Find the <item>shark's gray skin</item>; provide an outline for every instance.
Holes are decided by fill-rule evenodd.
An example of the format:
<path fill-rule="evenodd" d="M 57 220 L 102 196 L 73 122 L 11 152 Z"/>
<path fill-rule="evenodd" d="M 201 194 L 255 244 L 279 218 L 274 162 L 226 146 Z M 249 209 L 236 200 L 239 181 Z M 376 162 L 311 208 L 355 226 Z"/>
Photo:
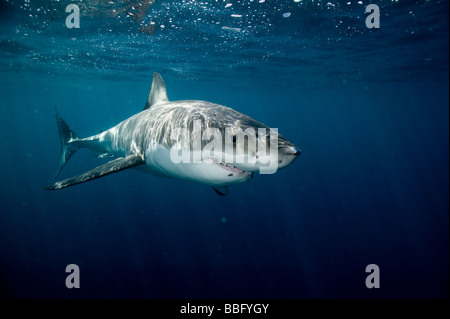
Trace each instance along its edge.
<path fill-rule="evenodd" d="M 117 158 L 83 174 L 57 182 L 45 187 L 49 191 L 68 187 L 133 167 L 145 172 L 160 176 L 176 178 L 211 185 L 219 195 L 227 195 L 228 185 L 244 182 L 252 178 L 253 173 L 266 166 L 269 157 L 275 155 L 277 168 L 282 168 L 290 164 L 300 155 L 300 151 L 296 146 L 280 135 L 277 135 L 277 150 L 268 155 L 264 164 L 262 155 L 253 163 L 241 163 L 235 159 L 238 155 L 247 157 L 250 148 L 233 146 L 231 160 L 224 160 L 225 148 L 216 152 L 209 158 L 204 156 L 197 162 L 177 163 L 172 160 L 171 150 L 183 144 L 178 142 L 183 136 L 177 140 L 173 134 L 175 130 L 180 128 L 190 135 L 184 140 L 191 146 L 195 145 L 194 136 L 199 124 L 204 128 L 214 128 L 224 136 L 229 132 L 245 131 L 249 127 L 258 133 L 258 128 L 270 130 L 268 127 L 243 114 L 224 106 L 204 101 L 190 100 L 169 102 L 164 83 L 159 73 L 154 73 L 152 87 L 144 110 L 102 133 L 86 138 L 79 138 L 69 127 L 60 116 L 56 114 L 61 141 L 61 158 L 55 178 L 70 158 L 79 148 L 89 148 L 100 157 L 115 157 Z M 267 138 L 264 146 L 270 147 L 270 138 Z M 209 140 L 200 140 L 203 147 Z M 233 143 L 238 143 L 233 135 Z M 246 146 L 248 140 L 243 139 Z"/>

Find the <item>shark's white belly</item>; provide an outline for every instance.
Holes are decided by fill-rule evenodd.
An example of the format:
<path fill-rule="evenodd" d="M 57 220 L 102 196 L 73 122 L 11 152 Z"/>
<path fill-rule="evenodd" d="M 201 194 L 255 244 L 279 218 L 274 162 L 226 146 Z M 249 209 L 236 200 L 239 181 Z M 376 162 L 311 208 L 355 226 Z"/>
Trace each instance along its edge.
<path fill-rule="evenodd" d="M 159 144 L 154 144 L 146 150 L 145 154 L 146 164 L 138 168 L 148 173 L 160 176 L 181 179 L 213 186 L 222 186 L 245 182 L 251 178 L 252 174 L 248 172 L 241 172 L 229 166 L 224 166 L 218 163 L 215 163 L 213 159 L 203 159 L 198 162 L 191 162 L 187 163 L 174 161 L 171 156 L 171 151 L 165 147 Z"/>

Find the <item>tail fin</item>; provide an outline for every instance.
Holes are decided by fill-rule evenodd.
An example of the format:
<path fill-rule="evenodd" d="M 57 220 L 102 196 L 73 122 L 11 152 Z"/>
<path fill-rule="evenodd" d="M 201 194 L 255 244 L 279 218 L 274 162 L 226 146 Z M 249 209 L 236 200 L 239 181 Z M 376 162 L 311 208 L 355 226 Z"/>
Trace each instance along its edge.
<path fill-rule="evenodd" d="M 79 140 L 79 138 L 59 115 L 55 108 L 55 110 L 57 123 L 60 137 L 61 145 L 61 152 L 59 165 L 56 173 L 55 177 L 58 175 L 65 164 L 76 151 L 80 148 L 79 143 L 75 143 Z"/>

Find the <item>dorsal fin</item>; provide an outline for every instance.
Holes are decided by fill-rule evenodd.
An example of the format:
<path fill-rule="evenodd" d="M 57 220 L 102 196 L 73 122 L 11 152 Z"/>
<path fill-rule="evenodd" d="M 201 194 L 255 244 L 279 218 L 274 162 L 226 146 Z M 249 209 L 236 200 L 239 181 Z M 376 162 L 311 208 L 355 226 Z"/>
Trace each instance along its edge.
<path fill-rule="evenodd" d="M 144 110 L 149 108 L 153 105 L 169 101 L 168 99 L 166 90 L 164 82 L 161 76 L 156 72 L 155 72 L 153 76 L 153 80 L 150 93 L 146 104 L 144 108 Z"/>

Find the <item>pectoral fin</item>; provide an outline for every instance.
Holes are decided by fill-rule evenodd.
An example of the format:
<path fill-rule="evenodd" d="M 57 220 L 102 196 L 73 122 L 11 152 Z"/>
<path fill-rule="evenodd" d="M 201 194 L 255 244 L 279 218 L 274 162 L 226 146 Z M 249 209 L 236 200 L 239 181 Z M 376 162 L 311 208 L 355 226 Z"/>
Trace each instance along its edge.
<path fill-rule="evenodd" d="M 222 196 L 223 196 L 227 195 L 228 191 L 228 187 L 226 186 L 212 186 L 212 187 L 216 193 Z"/>
<path fill-rule="evenodd" d="M 123 158 L 119 158 L 99 166 L 89 171 L 77 176 L 60 181 L 45 187 L 46 190 L 56 190 L 68 187 L 85 182 L 108 175 L 114 173 L 133 167 L 144 164 L 146 162 L 141 155 L 133 154 Z"/>

